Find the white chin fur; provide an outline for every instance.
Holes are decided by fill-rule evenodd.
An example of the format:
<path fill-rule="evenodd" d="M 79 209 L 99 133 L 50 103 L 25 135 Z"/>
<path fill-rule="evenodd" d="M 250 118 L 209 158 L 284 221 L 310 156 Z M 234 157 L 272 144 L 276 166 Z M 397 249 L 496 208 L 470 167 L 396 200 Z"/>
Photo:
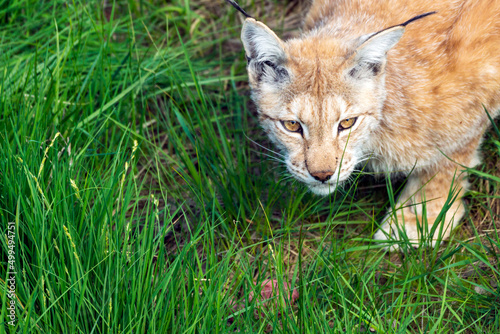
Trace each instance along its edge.
<path fill-rule="evenodd" d="M 336 188 L 336 186 L 335 185 L 327 184 L 323 184 L 321 185 L 308 185 L 309 190 L 315 194 L 325 196 L 330 194 L 334 192 Z"/>

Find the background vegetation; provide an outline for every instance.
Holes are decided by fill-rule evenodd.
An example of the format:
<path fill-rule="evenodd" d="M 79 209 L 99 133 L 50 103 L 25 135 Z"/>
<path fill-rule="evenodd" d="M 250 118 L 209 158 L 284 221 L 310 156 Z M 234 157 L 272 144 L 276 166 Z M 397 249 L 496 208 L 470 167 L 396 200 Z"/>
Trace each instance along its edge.
<path fill-rule="evenodd" d="M 323 332 L 500 333 L 499 169 L 500 137 L 496 128 L 487 134 L 483 147 L 485 162 L 470 172 L 473 189 L 467 197 L 469 213 L 450 241 L 435 249 L 402 245 L 403 252 L 386 253 L 370 238 L 401 183 L 357 174 L 356 181 L 328 198 L 315 197 L 290 178 L 258 127 L 246 82 L 245 61 L 239 40 L 241 17 L 222 1 L 197 0 L 141 1 L 49 1 L 19 0 L 0 2 L 0 255 L 1 333 L 116 333 Z M 282 35 L 294 35 L 308 1 L 241 1 L 242 6 Z M 7 325 L 7 222 L 16 222 L 16 327 Z M 266 302 L 254 297 L 266 280 L 276 280 L 278 293 L 288 297 L 296 289 L 298 300 L 274 297 Z"/>

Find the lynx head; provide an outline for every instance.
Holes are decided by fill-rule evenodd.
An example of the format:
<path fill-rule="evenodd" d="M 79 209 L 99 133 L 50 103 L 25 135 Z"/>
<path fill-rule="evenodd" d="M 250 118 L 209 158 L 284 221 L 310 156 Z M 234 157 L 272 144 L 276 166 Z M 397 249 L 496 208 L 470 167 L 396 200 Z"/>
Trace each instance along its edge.
<path fill-rule="evenodd" d="M 311 33 L 299 39 L 294 39 L 284 42 L 264 24 L 248 17 L 244 24 L 241 36 L 247 56 L 249 80 L 252 88 L 252 97 L 258 108 L 261 124 L 272 140 L 283 152 L 288 170 L 299 180 L 305 183 L 313 193 L 325 195 L 335 190 L 336 186 L 347 179 L 364 156 L 370 140 L 370 133 L 378 126 L 385 97 L 385 73 L 387 52 L 398 43 L 405 29 L 403 24 L 347 41 L 337 40 L 325 34 Z"/>

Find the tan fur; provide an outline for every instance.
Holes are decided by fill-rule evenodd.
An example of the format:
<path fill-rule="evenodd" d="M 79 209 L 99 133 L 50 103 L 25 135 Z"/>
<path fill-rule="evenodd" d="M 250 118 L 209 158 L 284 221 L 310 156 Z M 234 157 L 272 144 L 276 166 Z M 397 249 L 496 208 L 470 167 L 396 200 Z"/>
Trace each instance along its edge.
<path fill-rule="evenodd" d="M 247 18 L 242 37 L 248 54 L 253 46 L 260 43 L 249 39 L 252 24 L 264 29 L 259 37 L 274 39 L 284 55 L 268 59 L 287 70 L 289 77 L 282 79 L 270 76 L 260 80 L 250 62 L 249 71 L 254 99 L 260 112 L 262 125 L 285 154 L 288 168 L 294 176 L 308 185 L 313 192 L 326 194 L 334 190 L 338 183 L 346 180 L 358 164 L 369 157 L 372 169 L 379 172 L 412 172 L 406 188 L 398 199 L 398 210 L 388 214 L 375 238 L 383 240 L 391 237 L 402 238 L 396 225 L 404 230 L 410 240 L 417 241 L 420 237 L 416 221 L 422 221 L 422 201 L 426 202 L 427 221 L 431 227 L 445 203 L 452 185 L 456 186 L 459 197 L 466 191 L 467 183 L 459 165 L 472 167 L 479 162 L 478 147 L 489 122 L 484 107 L 495 117 L 500 106 L 500 0 L 445 0 L 441 1 L 387 0 L 315 0 L 306 18 L 302 37 L 283 42 L 262 23 Z M 347 73 L 356 65 L 365 43 L 371 43 L 371 38 L 382 38 L 372 34 L 380 31 L 395 34 L 389 28 L 404 30 L 403 37 L 388 51 L 379 71 L 367 80 L 352 79 Z M 457 199 L 448 212 L 443 227 L 443 238 L 449 237 L 451 228 L 456 225 L 465 212 L 461 202 Z M 280 125 L 279 120 L 299 120 L 304 128 L 303 134 L 286 132 Z M 337 131 L 339 122 L 350 117 L 358 117 L 356 124 L 349 130 Z M 398 25 L 415 16 L 430 11 L 437 13 L 411 23 L 405 28 Z M 312 174 L 334 172 L 332 179 L 325 183 L 318 181 Z"/>

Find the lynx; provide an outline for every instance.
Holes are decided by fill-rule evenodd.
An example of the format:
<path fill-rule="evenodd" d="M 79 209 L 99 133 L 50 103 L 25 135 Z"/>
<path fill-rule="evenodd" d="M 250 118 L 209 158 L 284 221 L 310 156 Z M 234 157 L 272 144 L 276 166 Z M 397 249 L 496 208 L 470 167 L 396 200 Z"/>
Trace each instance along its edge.
<path fill-rule="evenodd" d="M 372 170 L 379 173 L 404 173 L 408 175 L 405 187 L 398 197 L 395 209 L 388 212 L 373 237 L 389 249 L 397 248 L 397 242 L 388 240 L 409 240 L 410 244 L 418 243 L 437 220 L 439 229 L 427 239 L 434 246 L 448 235 L 466 213 L 461 198 L 469 187 L 463 167 L 473 167 L 480 162 L 479 147 L 484 133 L 490 123 L 486 109 L 494 118 L 500 106 L 500 0 L 422 0 L 314 0 L 306 16 L 301 37 L 283 41 L 270 28 L 246 14 L 235 2 L 227 0 L 246 16 L 241 35 L 248 63 L 247 67 L 253 100 L 257 107 L 262 127 L 284 155 L 288 171 L 297 179 L 306 184 L 313 193 L 326 196 L 348 179 L 357 166 L 366 160 Z"/>

